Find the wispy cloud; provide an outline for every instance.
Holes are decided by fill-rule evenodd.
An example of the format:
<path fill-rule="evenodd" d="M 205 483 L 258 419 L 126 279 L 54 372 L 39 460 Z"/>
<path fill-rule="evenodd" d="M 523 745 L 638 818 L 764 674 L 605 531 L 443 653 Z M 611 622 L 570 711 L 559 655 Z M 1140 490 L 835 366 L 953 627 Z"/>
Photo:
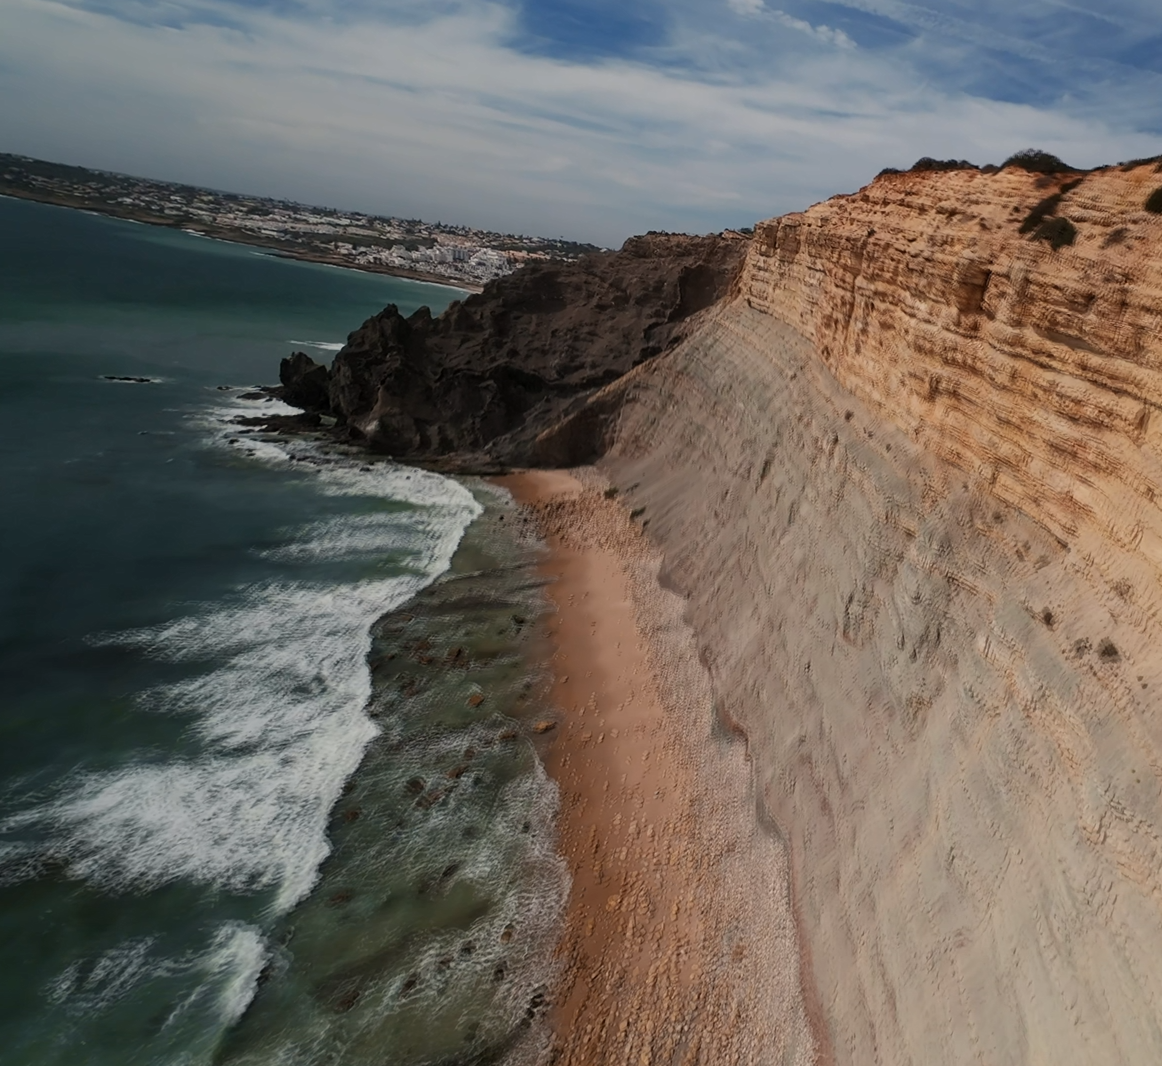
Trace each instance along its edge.
<path fill-rule="evenodd" d="M 331 3 L 327 0 L 272 0 L 250 5 L 219 0 L 106 0 L 76 5 L 49 0 L 6 0 L 0 21 L 0 149 L 202 183 L 374 210 L 618 243 L 626 234 L 650 228 L 711 229 L 743 224 L 861 185 L 884 165 L 906 165 L 922 154 L 992 160 L 1033 143 L 1085 164 L 1156 152 L 1157 74 L 1143 65 L 1114 91 L 1098 77 L 1051 98 L 968 88 L 969 72 L 989 56 L 963 17 L 968 5 L 920 8 L 893 0 L 782 2 L 777 9 L 752 0 L 672 0 L 665 5 L 573 0 L 563 20 L 522 3 L 450 0 Z M 1085 53 L 1085 63 L 1128 70 L 1111 43 L 1107 54 Z M 933 56 L 944 56 L 951 76 L 932 73 Z M 1018 32 L 998 16 L 998 38 Z M 1110 33 L 1122 40 L 1123 26 L 1111 14 Z M 1061 48 L 1042 34 L 1030 47 Z"/>
<path fill-rule="evenodd" d="M 803 19 L 796 18 L 781 10 L 777 10 L 772 13 L 776 20 L 782 25 L 808 35 L 824 43 L 845 49 L 854 49 L 856 46 L 853 40 L 842 31 L 823 24 L 816 26 Z"/>

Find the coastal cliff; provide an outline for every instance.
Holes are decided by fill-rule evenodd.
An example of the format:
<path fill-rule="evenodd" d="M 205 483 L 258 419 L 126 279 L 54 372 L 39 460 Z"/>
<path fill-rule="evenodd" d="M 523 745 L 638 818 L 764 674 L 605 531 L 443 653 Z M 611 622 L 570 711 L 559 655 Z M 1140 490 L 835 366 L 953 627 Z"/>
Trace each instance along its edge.
<path fill-rule="evenodd" d="M 529 463 L 533 438 L 635 366 L 675 346 L 689 333 L 700 313 L 723 298 L 735 282 L 747 242 L 741 235 L 710 237 L 651 234 L 629 240 L 619 252 L 589 255 L 576 262 L 536 263 L 495 282 L 434 318 L 424 307 L 406 319 L 393 304 L 353 333 L 328 372 L 300 352 L 282 364 L 283 397 L 299 407 L 335 415 L 348 438 L 400 459 L 431 462 L 453 455 L 459 468 Z M 580 459 L 595 458 L 598 452 L 589 447 Z"/>
<path fill-rule="evenodd" d="M 670 581 L 689 596 L 688 612 L 723 716 L 747 734 L 759 792 L 789 846 L 806 981 L 824 1052 L 839 1062 L 1149 1062 L 1162 1050 L 1162 748 L 1158 514 L 1160 366 L 1160 219 L 1142 206 L 1160 180 L 1153 165 L 1079 176 L 965 171 L 884 176 L 860 192 L 759 226 L 740 278 L 740 294 L 682 348 L 617 384 L 619 419 L 606 465 L 665 550 Z M 1076 228 L 1074 244 L 1057 248 L 1020 230 L 1031 211 L 1070 184 L 1052 208 Z"/>
<path fill-rule="evenodd" d="M 757 226 L 736 274 L 724 264 L 713 291 L 659 346 L 619 342 L 604 385 L 597 340 L 579 388 L 555 406 L 524 406 L 515 433 L 428 433 L 408 457 L 495 447 L 494 457 L 529 463 L 597 462 L 663 557 L 661 580 L 680 593 L 721 721 L 745 737 L 762 822 L 786 851 L 807 1008 L 821 1061 L 899 1063 L 1156 1062 L 1162 1053 L 1162 628 L 1160 614 L 1162 426 L 1154 415 L 1162 400 L 1162 218 L 1143 207 L 1162 179 L 1153 163 L 1088 173 L 960 170 L 883 175 L 863 190 Z M 371 411 L 419 404 L 381 384 Z M 358 343 L 329 374 L 330 401 Z"/>

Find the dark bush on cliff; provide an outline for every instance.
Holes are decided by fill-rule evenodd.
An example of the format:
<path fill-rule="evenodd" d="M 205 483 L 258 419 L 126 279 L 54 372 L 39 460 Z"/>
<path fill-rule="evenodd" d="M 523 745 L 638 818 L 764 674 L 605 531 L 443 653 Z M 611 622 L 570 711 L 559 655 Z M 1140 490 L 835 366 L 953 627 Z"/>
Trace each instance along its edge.
<path fill-rule="evenodd" d="M 1064 195 L 1080 185 L 1082 178 L 1062 185 L 1059 191 L 1041 200 L 1029 213 L 1023 221 L 1019 229 L 1020 234 L 1032 233 L 1048 218 L 1056 214 Z"/>
<path fill-rule="evenodd" d="M 1140 167 L 1148 165 L 1153 165 L 1156 172 L 1162 171 L 1162 156 L 1157 155 L 1155 156 L 1138 158 L 1121 162 L 1116 166 L 1124 172 L 1131 171 Z"/>
<path fill-rule="evenodd" d="M 978 169 L 976 165 L 967 160 L 950 159 L 946 160 L 938 160 L 931 157 L 922 157 L 910 168 L 910 172 L 939 171 L 972 170 Z"/>
<path fill-rule="evenodd" d="M 1055 215 L 1063 195 L 1059 192 L 1043 199 L 1027 215 L 1019 228 L 1020 234 L 1027 234 L 1037 229 L 1046 218 Z"/>
<path fill-rule="evenodd" d="M 1162 214 L 1162 186 L 1150 194 L 1144 205 L 1146 211 L 1157 214 Z"/>
<path fill-rule="evenodd" d="M 1001 165 L 1002 169 L 1012 166 L 1034 173 L 1054 174 L 1077 170 L 1062 161 L 1059 157 L 1044 151 L 1030 148 L 1015 153 L 1006 159 Z"/>

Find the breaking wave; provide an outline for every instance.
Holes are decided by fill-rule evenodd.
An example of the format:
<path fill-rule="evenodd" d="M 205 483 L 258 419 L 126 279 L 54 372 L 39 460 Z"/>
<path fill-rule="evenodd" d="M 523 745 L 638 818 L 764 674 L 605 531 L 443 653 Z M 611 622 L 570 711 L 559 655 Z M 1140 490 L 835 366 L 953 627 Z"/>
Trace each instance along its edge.
<path fill-rule="evenodd" d="M 274 911 L 287 911 L 310 891 L 329 848 L 326 830 L 329 813 L 377 729 L 364 711 L 371 691 L 367 658 L 374 619 L 408 600 L 447 569 L 462 534 L 481 508 L 466 488 L 441 476 L 387 464 L 366 465 L 320 456 L 295 445 L 296 471 L 315 478 L 323 494 L 390 499 L 409 506 L 310 523 L 271 555 L 286 563 L 363 562 L 389 555 L 396 561 L 395 574 L 333 582 L 273 581 L 241 590 L 231 603 L 205 606 L 160 626 L 96 637 L 95 643 L 132 647 L 157 660 L 207 665 L 196 676 L 146 692 L 140 697 L 151 709 L 188 716 L 197 742 L 189 755 L 147 757 L 119 768 L 75 775 L 57 797 L 10 817 L 0 829 L 20 837 L 30 830 L 44 842 L 37 848 L 75 876 L 107 890 L 145 890 L 182 879 L 233 892 L 271 891 Z M 246 439 L 242 446 L 251 461 L 283 464 L 293 457 L 287 446 Z M 223 417 L 239 413 L 236 406 L 215 412 L 216 436 L 223 446 L 235 429 Z"/>

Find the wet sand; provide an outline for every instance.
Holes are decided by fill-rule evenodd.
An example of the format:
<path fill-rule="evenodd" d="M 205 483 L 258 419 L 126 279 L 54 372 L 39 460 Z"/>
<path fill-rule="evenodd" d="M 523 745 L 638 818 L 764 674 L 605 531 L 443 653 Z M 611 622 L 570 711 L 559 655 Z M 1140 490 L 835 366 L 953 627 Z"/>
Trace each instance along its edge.
<path fill-rule="evenodd" d="M 574 878 L 559 952 L 562 977 L 553 999 L 556 1065 L 808 1063 L 816 1056 L 799 986 L 799 956 L 788 890 L 787 857 L 780 841 L 759 828 L 744 741 L 730 737 L 715 722 L 709 682 L 682 616 L 683 600 L 658 584 L 659 559 L 628 512 L 605 494 L 596 473 L 528 472 L 499 479 L 528 510 L 551 549 L 542 566 L 556 613 L 551 619 L 556 727 L 541 734 L 542 756 L 561 793 L 560 846 Z"/>

